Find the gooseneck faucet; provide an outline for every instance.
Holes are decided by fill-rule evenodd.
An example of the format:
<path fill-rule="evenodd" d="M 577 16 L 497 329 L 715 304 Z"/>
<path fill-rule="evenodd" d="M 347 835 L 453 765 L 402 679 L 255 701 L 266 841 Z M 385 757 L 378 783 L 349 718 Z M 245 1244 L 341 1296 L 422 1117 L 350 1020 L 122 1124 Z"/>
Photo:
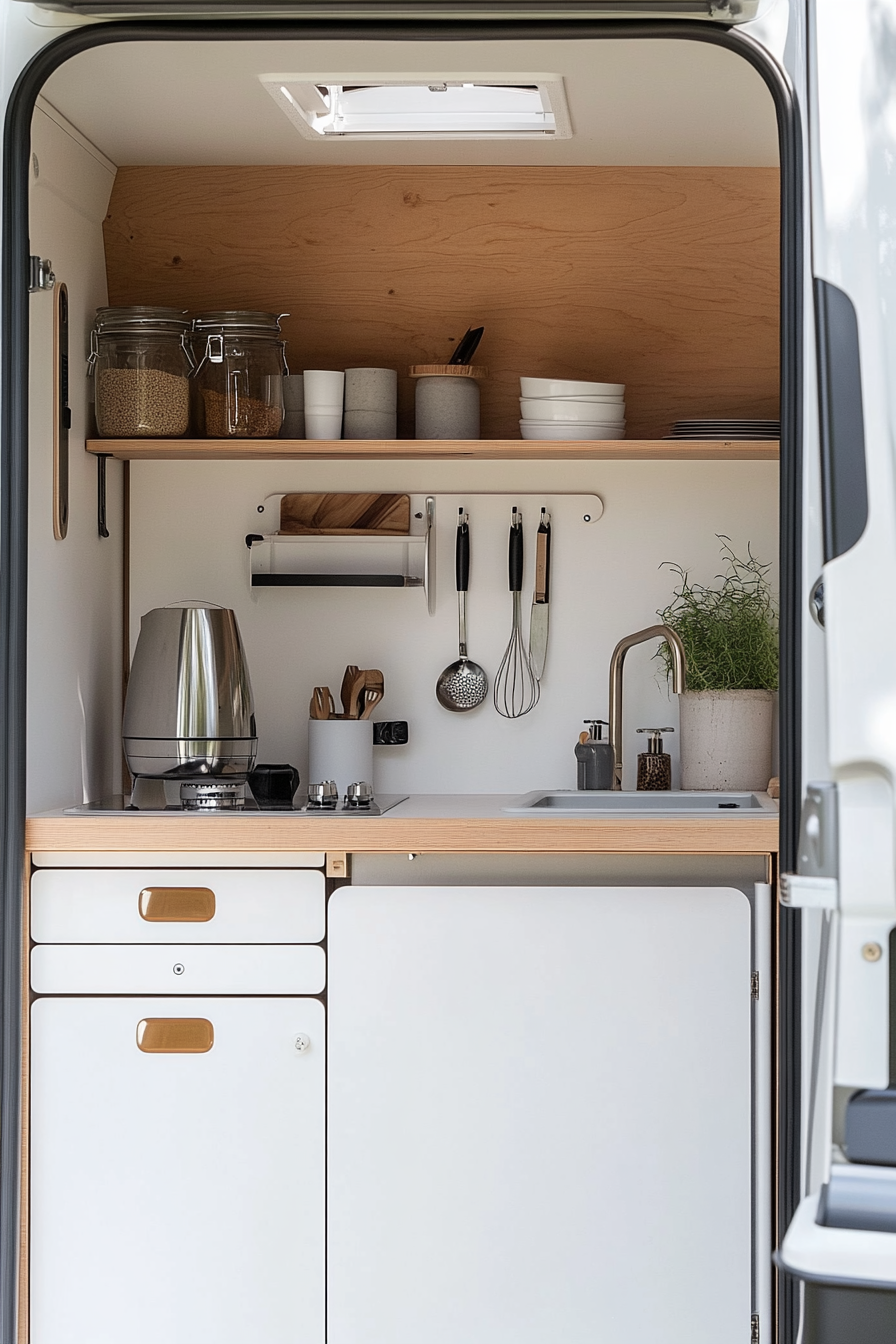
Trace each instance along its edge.
<path fill-rule="evenodd" d="M 685 690 L 686 670 L 686 656 L 681 640 L 677 633 L 665 624 L 658 624 L 632 634 L 620 640 L 613 652 L 610 663 L 609 680 L 609 738 L 614 750 L 615 766 L 612 788 L 620 791 L 622 787 L 623 755 L 622 740 L 623 712 L 623 664 L 628 650 L 638 644 L 657 638 L 665 640 L 671 652 L 672 664 L 672 689 L 675 694 L 680 694 Z"/>

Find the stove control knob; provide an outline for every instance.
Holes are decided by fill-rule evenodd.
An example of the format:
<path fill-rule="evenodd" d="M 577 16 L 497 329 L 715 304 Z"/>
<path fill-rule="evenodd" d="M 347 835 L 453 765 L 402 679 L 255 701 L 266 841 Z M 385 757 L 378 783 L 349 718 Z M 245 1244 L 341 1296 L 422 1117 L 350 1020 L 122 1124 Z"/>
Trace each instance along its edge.
<path fill-rule="evenodd" d="M 338 791 L 335 781 L 329 780 L 309 785 L 308 792 L 308 807 L 335 807 L 338 803 Z"/>
<path fill-rule="evenodd" d="M 363 808 L 368 807 L 372 804 L 374 796 L 372 786 L 363 780 L 348 785 L 345 800 L 346 807 Z"/>

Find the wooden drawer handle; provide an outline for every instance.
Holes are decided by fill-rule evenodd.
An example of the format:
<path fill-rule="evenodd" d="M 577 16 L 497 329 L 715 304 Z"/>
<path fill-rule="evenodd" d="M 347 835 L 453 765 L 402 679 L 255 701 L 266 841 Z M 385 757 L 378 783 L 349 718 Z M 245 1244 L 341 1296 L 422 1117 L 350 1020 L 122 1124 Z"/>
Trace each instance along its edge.
<path fill-rule="evenodd" d="M 215 893 L 208 888 L 146 887 L 139 894 L 138 907 L 141 918 L 148 922 L 207 922 L 214 917 L 216 908 Z"/>
<path fill-rule="evenodd" d="M 141 1020 L 137 1026 L 136 1037 L 138 1048 L 145 1053 L 207 1053 L 214 1045 L 214 1028 L 209 1020 L 202 1018 L 151 1018 Z"/>

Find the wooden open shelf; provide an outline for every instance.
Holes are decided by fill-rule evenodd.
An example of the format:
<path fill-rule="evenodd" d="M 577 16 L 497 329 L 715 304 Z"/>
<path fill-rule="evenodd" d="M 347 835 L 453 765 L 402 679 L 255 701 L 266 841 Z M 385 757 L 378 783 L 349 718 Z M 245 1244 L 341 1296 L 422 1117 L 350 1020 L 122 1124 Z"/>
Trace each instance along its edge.
<path fill-rule="evenodd" d="M 545 459 L 558 460 L 716 460 L 739 461 L 777 460 L 780 451 L 778 441 L 722 441 L 642 440 L 558 442 L 512 439 L 474 440 L 315 440 L 257 439 L 88 439 L 86 449 L 95 454 L 107 454 L 119 460 L 172 460 L 247 461 L 280 460 L 435 460 L 458 459 L 495 460 Z"/>

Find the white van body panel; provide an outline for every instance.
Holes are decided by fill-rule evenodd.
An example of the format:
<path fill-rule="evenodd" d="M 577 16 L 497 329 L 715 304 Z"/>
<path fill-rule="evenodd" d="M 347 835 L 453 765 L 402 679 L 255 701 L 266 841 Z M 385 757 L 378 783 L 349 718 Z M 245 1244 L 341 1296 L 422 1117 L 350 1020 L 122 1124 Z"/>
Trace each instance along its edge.
<path fill-rule="evenodd" d="M 837 0 L 815 0 L 810 6 L 808 128 L 812 274 L 848 295 L 857 317 L 868 505 L 867 522 L 857 541 L 824 565 L 824 605 L 823 668 L 814 660 L 804 668 L 804 716 L 826 682 L 827 765 L 803 778 L 834 779 L 838 789 L 838 912 L 803 911 L 803 1097 L 812 1133 L 806 1133 L 803 1198 L 784 1239 L 778 1262 L 800 1278 L 834 1284 L 883 1288 L 896 1288 L 896 1234 L 818 1225 L 819 1189 L 831 1177 L 833 1088 L 886 1088 L 889 1084 L 889 937 L 896 918 L 893 781 L 896 769 L 896 630 L 886 598 L 896 575 L 896 509 L 892 388 L 896 354 L 892 316 L 896 311 L 896 213 L 893 182 L 896 143 L 896 5 L 892 0 L 853 0 L 846 13 Z M 804 526 L 810 531 L 816 494 L 809 490 L 804 501 Z M 822 722 L 806 723 L 803 730 L 824 740 Z M 820 456 L 807 437 L 803 450 L 818 462 Z M 874 1184 L 875 1168 L 853 1168 Z M 806 358 L 807 389 L 816 358 Z M 805 575 L 810 585 L 816 572 L 810 560 Z M 831 949 L 825 954 L 825 919 Z"/>
<path fill-rule="evenodd" d="M 889 932 L 896 919 L 893 823 L 893 783 L 896 765 L 896 624 L 888 618 L 886 595 L 896 576 L 896 484 L 894 477 L 892 384 L 896 363 L 896 337 L 890 315 L 896 312 L 896 211 L 893 207 L 893 165 L 896 154 L 896 5 L 855 0 L 847 24 L 837 0 L 816 0 L 814 13 L 811 131 L 812 255 L 814 274 L 846 292 L 856 309 L 860 344 L 868 499 L 868 524 L 856 544 L 824 566 L 830 773 L 839 786 L 840 923 L 835 1082 L 846 1087 L 885 1087 L 889 1080 L 888 1012 L 885 995 Z M 879 961 L 862 960 L 861 949 L 868 941 L 881 945 Z"/>

